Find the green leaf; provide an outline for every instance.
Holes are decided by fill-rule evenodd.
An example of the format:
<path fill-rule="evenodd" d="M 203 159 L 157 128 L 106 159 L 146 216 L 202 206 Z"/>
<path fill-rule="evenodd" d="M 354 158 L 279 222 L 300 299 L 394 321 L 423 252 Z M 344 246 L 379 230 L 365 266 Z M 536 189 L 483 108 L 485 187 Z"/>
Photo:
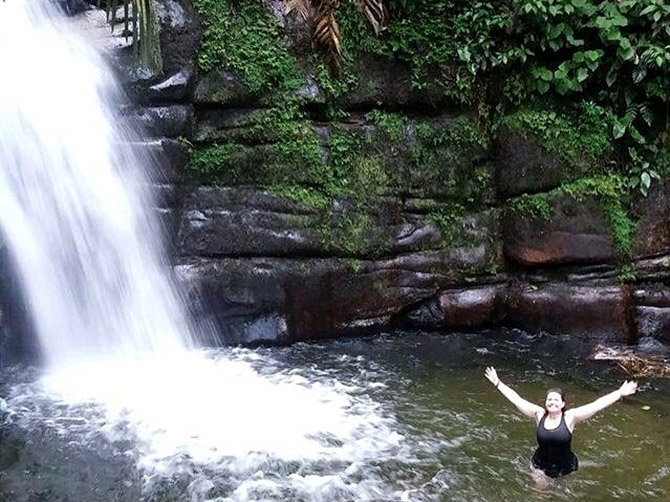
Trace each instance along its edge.
<path fill-rule="evenodd" d="M 626 126 L 625 126 L 618 121 L 615 121 L 613 125 L 613 135 L 615 139 L 619 139 L 620 138 L 624 135 L 626 130 Z"/>
<path fill-rule="evenodd" d="M 611 20 L 611 21 L 613 25 L 622 27 L 628 25 L 628 19 L 622 15 L 620 14 L 616 14 Z"/>
<path fill-rule="evenodd" d="M 577 70 L 577 71 L 576 75 L 579 82 L 583 82 L 588 76 L 588 71 L 586 68 L 582 67 Z"/>
<path fill-rule="evenodd" d="M 556 90 L 559 94 L 563 95 L 567 93 L 569 89 L 568 81 L 565 79 L 559 79 L 555 81 L 554 85 Z"/>
<path fill-rule="evenodd" d="M 633 72 L 633 82 L 636 84 L 640 83 L 645 77 L 647 73 L 647 69 L 643 67 L 637 67 Z"/>
<path fill-rule="evenodd" d="M 573 54 L 573 61 L 576 63 L 582 63 L 584 60 L 585 59 L 584 52 L 580 51 L 578 51 Z"/>
<path fill-rule="evenodd" d="M 596 50 L 589 50 L 584 53 L 584 55 L 588 61 L 597 61 L 601 56 L 601 52 L 600 52 Z"/>
<path fill-rule="evenodd" d="M 641 186 L 645 188 L 647 191 L 650 187 L 651 183 L 651 179 L 650 175 L 646 172 L 643 172 L 641 176 Z"/>
<path fill-rule="evenodd" d="M 645 139 L 637 129 L 636 127 L 630 126 L 629 128 L 628 126 L 628 131 L 634 141 L 635 141 L 639 144 L 645 144 L 646 140 Z"/>
<path fill-rule="evenodd" d="M 563 31 L 565 25 L 561 23 L 556 25 L 551 26 L 548 33 L 548 37 L 551 39 L 557 38 Z"/>
<path fill-rule="evenodd" d="M 618 67 L 613 65 L 608 72 L 606 76 L 606 83 L 608 87 L 611 87 L 614 82 L 616 81 L 618 74 Z"/>
<path fill-rule="evenodd" d="M 549 90 L 550 86 L 549 82 L 542 80 L 537 80 L 536 82 L 536 86 L 539 92 L 542 94 L 546 93 Z"/>
<path fill-rule="evenodd" d="M 630 47 L 623 49 L 620 47 L 617 51 L 617 56 L 621 59 L 625 61 L 631 59 L 635 53 L 634 48 Z"/>

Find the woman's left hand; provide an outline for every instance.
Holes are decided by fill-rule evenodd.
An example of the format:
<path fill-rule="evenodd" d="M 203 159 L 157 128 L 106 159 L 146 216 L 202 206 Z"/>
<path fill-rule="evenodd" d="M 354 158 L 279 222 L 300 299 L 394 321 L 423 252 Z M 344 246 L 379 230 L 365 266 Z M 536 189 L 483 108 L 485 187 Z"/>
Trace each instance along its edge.
<path fill-rule="evenodd" d="M 495 386 L 498 387 L 500 380 L 495 369 L 492 367 L 487 367 L 485 371 L 485 375 L 488 380 Z"/>
<path fill-rule="evenodd" d="M 637 382 L 633 381 L 625 381 L 621 386 L 619 390 L 620 393 L 622 397 L 627 396 L 634 394 L 637 390 L 637 386 L 638 386 Z"/>

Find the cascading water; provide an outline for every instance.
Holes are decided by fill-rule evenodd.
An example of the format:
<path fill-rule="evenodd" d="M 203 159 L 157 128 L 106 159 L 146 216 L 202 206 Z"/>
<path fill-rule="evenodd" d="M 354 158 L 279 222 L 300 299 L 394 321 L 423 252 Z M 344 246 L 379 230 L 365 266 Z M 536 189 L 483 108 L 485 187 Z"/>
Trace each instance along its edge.
<path fill-rule="evenodd" d="M 43 1 L 14 0 L 3 3 L 0 18 L 0 63 L 5 73 L 0 83 L 0 224 L 14 256 L 31 309 L 45 359 L 50 367 L 64 367 L 83 360 L 139 358 L 156 351 L 180 349 L 190 344 L 189 330 L 171 286 L 159 262 L 158 237 L 149 218 L 143 214 L 142 167 L 123 145 L 127 138 L 120 127 L 114 127 L 115 110 L 108 105 L 118 101 L 118 93 L 112 77 L 94 52 L 52 20 L 55 15 Z"/>
<path fill-rule="evenodd" d="M 133 458 L 145 478 L 145 491 L 164 480 L 188 478 L 187 500 L 205 500 L 212 491 L 226 494 L 226 500 L 259 500 L 259 493 L 274 493 L 272 500 L 319 500 L 372 499 L 386 490 L 378 481 L 361 482 L 360 466 L 384 451 L 396 449 L 402 437 L 393 430 L 394 419 L 386 414 L 356 382 L 355 374 L 343 380 L 314 368 L 295 372 L 258 353 L 243 351 L 208 352 L 193 348 L 189 325 L 160 260 L 159 238 L 151 221 L 142 166 L 125 145 L 130 137 L 118 124 L 119 92 L 99 56 L 83 42 L 44 0 L 8 0 L 0 3 L 0 65 L 4 73 L 0 83 L 0 226 L 13 256 L 37 331 L 47 370 L 37 383 L 13 387 L 7 395 L 9 418 L 29 431 L 41 423 L 67 438 L 67 443 L 86 442 L 102 433 L 122 458 Z"/>

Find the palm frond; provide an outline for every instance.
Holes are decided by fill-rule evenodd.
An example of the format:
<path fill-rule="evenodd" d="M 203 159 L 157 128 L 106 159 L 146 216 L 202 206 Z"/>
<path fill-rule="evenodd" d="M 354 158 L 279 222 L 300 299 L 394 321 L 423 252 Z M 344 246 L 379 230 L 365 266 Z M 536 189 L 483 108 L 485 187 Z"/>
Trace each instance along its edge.
<path fill-rule="evenodd" d="M 287 3 L 285 12 L 290 15 L 292 12 L 296 12 L 305 20 L 311 19 L 314 13 L 314 9 L 312 0 L 288 0 Z"/>
<path fill-rule="evenodd" d="M 113 30 L 117 23 L 119 6 L 123 5 L 124 37 L 132 36 L 133 53 L 140 64 L 159 74 L 162 65 L 160 49 L 159 30 L 153 0 L 106 0 L 105 5 L 107 20 Z M 132 31 L 128 28 L 132 22 Z M 98 6 L 102 3 L 98 0 Z"/>
<path fill-rule="evenodd" d="M 388 19 L 388 12 L 384 0 L 358 0 L 358 4 L 359 8 L 363 13 L 374 30 L 375 34 L 379 35 L 386 26 Z"/>
<path fill-rule="evenodd" d="M 341 41 L 341 34 L 333 11 L 339 6 L 338 0 L 326 0 L 321 3 L 317 16 L 313 38 L 314 45 L 322 50 L 325 54 L 325 64 L 334 75 L 339 75 L 339 62 L 342 58 Z"/>

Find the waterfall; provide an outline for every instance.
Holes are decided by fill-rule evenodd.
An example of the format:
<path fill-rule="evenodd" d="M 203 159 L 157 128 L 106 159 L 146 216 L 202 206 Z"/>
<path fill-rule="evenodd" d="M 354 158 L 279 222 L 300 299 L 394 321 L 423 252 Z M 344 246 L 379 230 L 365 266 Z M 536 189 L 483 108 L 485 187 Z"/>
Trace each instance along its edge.
<path fill-rule="evenodd" d="M 0 3 L 0 67 L 4 73 L 0 81 L 0 231 L 5 237 L 24 290 L 46 364 L 52 368 L 65 367 L 74 362 L 119 359 L 139 359 L 158 352 L 177 352 L 191 345 L 192 336 L 177 295 L 167 276 L 167 266 L 162 259 L 161 239 L 154 222 L 144 173 L 146 168 L 128 146 L 132 134 L 118 116 L 120 94 L 111 73 L 102 62 L 99 55 L 74 35 L 49 2 L 32 0 L 11 0 Z"/>

